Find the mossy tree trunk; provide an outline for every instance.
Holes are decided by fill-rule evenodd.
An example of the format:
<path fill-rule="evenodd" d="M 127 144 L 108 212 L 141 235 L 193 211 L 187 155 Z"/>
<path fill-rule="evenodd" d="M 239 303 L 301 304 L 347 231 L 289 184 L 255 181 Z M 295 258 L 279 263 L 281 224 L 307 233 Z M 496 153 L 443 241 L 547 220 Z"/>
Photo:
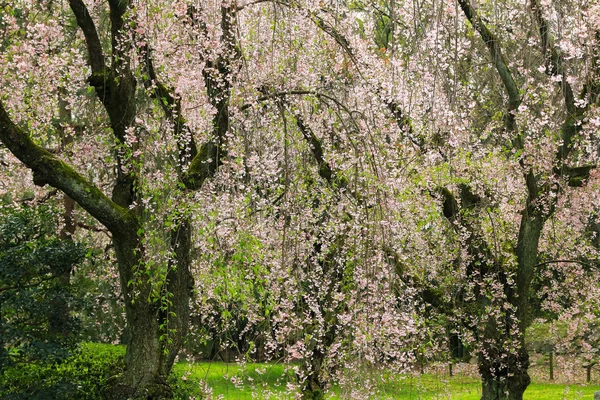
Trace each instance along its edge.
<path fill-rule="evenodd" d="M 4 105 L 0 102 L 0 139 L 14 155 L 32 170 L 35 184 L 42 186 L 48 184 L 62 191 L 111 231 L 118 266 L 121 290 L 124 296 L 127 324 L 130 331 L 130 339 L 127 348 L 123 395 L 139 398 L 166 398 L 171 396 L 166 381 L 187 332 L 193 280 L 190 271 L 191 227 L 189 218 L 185 215 L 177 217 L 170 244 L 175 256 L 168 269 L 162 289 L 167 299 L 167 305 L 153 299 L 151 283 L 146 279 L 139 279 L 146 273 L 145 254 L 143 243 L 144 225 L 137 171 L 133 158 L 117 157 L 117 174 L 112 195 L 110 199 L 97 187 L 55 156 L 33 142 L 28 133 L 15 125 Z M 109 0 L 111 31 L 111 56 L 106 58 L 95 24 L 82 0 L 69 0 L 69 4 L 84 35 L 92 73 L 88 80 L 107 111 L 116 144 L 121 145 L 126 143 L 128 129 L 134 126 L 137 113 L 137 82 L 130 66 L 131 46 L 127 45 L 130 26 L 123 22 L 132 2 L 121 0 Z M 215 173 L 223 153 L 222 148 L 229 125 L 228 101 L 230 88 L 228 75 L 231 71 L 226 57 L 218 62 L 219 76 L 206 76 L 211 102 L 218 110 L 214 121 L 215 137 L 197 152 L 193 136 L 185 124 L 178 101 L 168 93 L 154 93 L 162 97 L 169 95 L 172 102 L 166 110 L 166 115 L 178 128 L 175 133 L 179 142 L 184 135 L 188 142 L 180 146 L 181 158 L 191 165 L 180 177 L 182 184 L 189 190 L 199 189 L 204 181 Z M 223 12 L 225 37 L 233 48 L 232 33 L 233 9 L 224 7 Z M 166 91 L 165 86 L 158 84 L 159 88 Z"/>
<path fill-rule="evenodd" d="M 143 245 L 144 226 L 142 196 L 135 156 L 117 158 L 116 178 L 111 198 L 107 197 L 101 190 L 61 160 L 32 141 L 28 133 L 14 124 L 8 112 L 0 101 L 0 139 L 14 155 L 32 170 L 35 184 L 42 186 L 48 184 L 58 189 L 88 212 L 111 232 L 118 265 L 120 284 L 125 302 L 126 318 L 130 336 L 127 346 L 125 375 L 118 389 L 110 396 L 159 399 L 172 396 L 167 384 L 167 378 L 187 333 L 193 280 L 190 270 L 191 222 L 185 211 L 174 218 L 174 227 L 169 244 L 175 256 L 159 289 L 165 299 L 155 299 L 156 287 L 143 277 L 147 274 L 145 261 L 149 255 Z M 219 60 L 211 61 L 206 69 L 214 72 L 205 74 L 206 86 L 210 102 L 216 109 L 213 138 L 197 150 L 193 135 L 181 113 L 181 101 L 156 79 L 148 47 L 145 67 L 156 88 L 151 95 L 158 98 L 166 117 L 173 126 L 180 153 L 180 184 L 188 191 L 197 189 L 216 172 L 224 153 L 223 148 L 229 127 L 229 108 L 231 62 L 236 58 L 234 29 L 235 9 L 224 2 L 222 9 L 223 42 L 230 48 Z M 127 143 L 127 132 L 134 126 L 137 113 L 137 81 L 131 69 L 131 54 L 130 31 L 134 27 L 124 22 L 131 5 L 131 0 L 109 0 L 111 53 L 107 58 L 95 25 L 83 0 L 68 0 L 79 27 L 84 34 L 91 74 L 88 80 L 107 112 L 115 141 L 119 146 Z M 184 165 L 190 165 L 184 174 Z"/>
<path fill-rule="evenodd" d="M 583 118 L 589 106 L 576 107 L 574 94 L 563 66 L 565 61 L 554 42 L 539 0 L 530 0 L 529 6 L 539 30 L 541 51 L 546 63 L 546 74 L 552 77 L 563 77 L 557 81 L 564 99 L 565 120 L 560 131 L 562 142 L 557 149 L 554 167 L 551 171 L 536 171 L 521 158 L 520 162 L 528 195 L 522 212 L 515 253 L 517 260 L 516 282 L 511 285 L 504 279 L 504 294 L 511 307 L 512 321 L 506 321 L 507 327 L 512 325 L 515 329 L 503 332 L 492 332 L 487 328 L 483 338 L 485 357 L 480 357 L 480 369 L 483 385 L 482 399 L 521 399 L 530 380 L 527 374 L 528 360 L 523 337 L 533 317 L 530 302 L 532 283 L 538 267 L 539 243 L 544 224 L 553 214 L 561 191 L 560 185 L 565 183 L 571 186 L 581 186 L 594 166 L 570 167 L 567 160 L 573 147 L 573 139 L 581 129 Z M 525 133 L 518 128 L 516 116 L 521 102 L 521 94 L 503 52 L 502 44 L 497 36 L 486 26 L 486 22 L 469 0 L 457 0 L 466 18 L 484 42 L 508 98 L 508 105 L 505 115 L 505 130 L 514 136 L 510 145 L 516 150 L 524 151 Z M 512 347 L 502 366 L 496 365 L 495 358 L 500 358 L 507 349 L 494 349 L 494 338 L 504 336 L 508 338 L 517 334 L 517 338 L 510 340 Z M 591 91 L 593 101 L 598 101 L 593 95 L 597 89 L 593 84 L 584 86 L 581 98 L 585 97 L 586 91 Z"/>
<path fill-rule="evenodd" d="M 503 261 L 496 255 L 484 238 L 478 222 L 481 218 L 481 199 L 471 191 L 470 187 L 464 184 L 459 185 L 459 202 L 447 188 L 440 188 L 439 192 L 442 196 L 443 213 L 457 233 L 468 232 L 466 240 L 463 244 L 467 251 L 467 278 L 475 284 L 473 299 L 466 307 L 472 306 L 479 316 L 484 317 L 490 308 L 500 307 L 502 311 L 498 317 L 491 317 L 485 321 L 483 326 L 467 326 L 479 340 L 478 365 L 482 383 L 482 400 L 511 400 L 522 399 L 523 394 L 530 382 L 528 372 L 529 360 L 524 341 L 525 331 L 531 320 L 530 299 L 532 282 L 538 263 L 538 245 L 543 226 L 549 214 L 543 214 L 534 205 L 540 190 L 534 182 L 530 182 L 531 194 L 528 198 L 522 215 L 515 253 L 518 263 L 516 283 L 511 284 L 504 269 Z M 501 298 L 492 298 L 485 294 L 484 277 L 492 277 L 502 285 Z"/>

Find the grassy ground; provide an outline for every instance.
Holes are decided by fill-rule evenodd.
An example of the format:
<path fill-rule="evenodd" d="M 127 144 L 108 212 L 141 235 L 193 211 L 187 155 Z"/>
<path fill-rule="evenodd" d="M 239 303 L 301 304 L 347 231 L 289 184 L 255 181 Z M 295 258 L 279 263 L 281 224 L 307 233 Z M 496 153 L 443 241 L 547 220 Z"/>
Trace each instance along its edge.
<path fill-rule="evenodd" d="M 109 377 L 121 373 L 123 366 L 124 347 L 103 344 L 85 343 L 77 353 L 60 365 L 48 364 L 21 364 L 4 369 L 0 375 L 0 398 L 98 400 L 102 399 L 101 388 L 105 386 Z M 293 369 L 280 364 L 244 364 L 208 362 L 189 363 L 179 362 L 175 366 L 170 379 L 177 399 L 194 400 L 220 399 L 224 400 L 267 399 L 283 400 L 296 398 L 298 392 Z M 327 399 L 394 399 L 403 400 L 448 399 L 479 400 L 481 391 L 475 364 L 454 364 L 455 377 L 448 377 L 448 364 L 428 365 L 425 374 L 411 374 L 397 375 L 371 370 L 346 370 L 344 376 L 351 381 L 349 385 L 334 385 L 327 394 Z M 531 370 L 534 382 L 525 393 L 525 400 L 556 400 L 593 399 L 594 391 L 600 391 L 600 376 L 596 370 L 592 376 L 594 385 L 584 385 L 585 377 L 577 363 L 572 360 L 562 363 L 555 371 L 556 380 L 551 383 L 546 381 L 548 373 L 538 364 Z"/>
<path fill-rule="evenodd" d="M 214 362 L 192 364 L 180 363 L 175 367 L 173 377 L 178 383 L 181 395 L 186 391 L 188 396 L 192 393 L 200 399 L 202 382 L 206 382 L 213 399 L 294 399 L 292 371 L 285 371 L 285 366 L 273 364 L 247 364 L 243 366 Z M 358 391 L 352 392 L 339 387 L 333 387 L 327 397 L 329 399 L 350 399 L 361 398 L 384 399 L 446 399 L 479 400 L 481 392 L 480 382 L 477 378 L 461 375 L 452 377 L 432 374 L 383 377 L 368 380 L 368 374 L 359 374 L 364 382 L 356 381 Z M 525 400 L 550 400 L 593 399 L 594 392 L 600 390 L 598 385 L 534 383 L 529 386 L 524 396 Z M 363 388 L 376 379 L 378 395 L 365 396 Z"/>

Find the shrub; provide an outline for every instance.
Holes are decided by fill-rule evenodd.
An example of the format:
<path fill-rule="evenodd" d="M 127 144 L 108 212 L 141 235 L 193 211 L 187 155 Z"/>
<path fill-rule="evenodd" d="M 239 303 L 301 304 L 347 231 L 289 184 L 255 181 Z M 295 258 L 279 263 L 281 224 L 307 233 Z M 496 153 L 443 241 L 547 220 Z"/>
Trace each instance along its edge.
<path fill-rule="evenodd" d="M 85 259 L 85 250 L 83 246 L 71 240 L 60 239 L 57 234 L 57 214 L 51 208 L 46 206 L 24 209 L 0 206 L 0 368 L 12 365 L 16 363 L 57 362 L 69 356 L 69 352 L 79 341 L 79 324 L 74 312 L 79 308 L 79 301 L 75 292 L 69 282 L 69 277 L 73 268 Z"/>
<path fill-rule="evenodd" d="M 82 343 L 72 356 L 58 363 L 39 363 L 21 364 L 6 368 L 4 372 L 0 377 L 0 398 L 8 400 L 19 400 L 23 399 L 40 400 L 44 399 L 85 400 L 100 400 L 110 378 L 123 372 L 125 348 L 120 346 L 92 343 Z"/>

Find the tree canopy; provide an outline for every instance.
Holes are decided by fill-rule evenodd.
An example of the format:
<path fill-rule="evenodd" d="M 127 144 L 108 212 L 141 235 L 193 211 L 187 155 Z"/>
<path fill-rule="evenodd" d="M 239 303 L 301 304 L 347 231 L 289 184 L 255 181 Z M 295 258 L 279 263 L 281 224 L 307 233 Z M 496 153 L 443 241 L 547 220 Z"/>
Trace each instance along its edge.
<path fill-rule="evenodd" d="M 409 0 L 324 1 L 304 0 L 174 0 L 71 0 L 67 2 L 19 0 L 0 4 L 0 196 L 8 202 L 29 193 L 39 200 L 55 189 L 64 194 L 65 223 L 72 237 L 80 227 L 110 239 L 105 251 L 115 263 L 126 315 L 127 335 L 126 371 L 115 395 L 156 398 L 172 396 L 166 379 L 185 342 L 212 339 L 218 348 L 233 348 L 247 356 L 284 360 L 294 366 L 304 398 L 321 399 L 331 380 L 352 382 L 351 372 L 367 365 L 404 370 L 433 337 L 460 338 L 478 358 L 484 399 L 520 399 L 529 383 L 526 331 L 536 319 L 555 320 L 596 308 L 597 286 L 600 175 L 596 167 L 600 150 L 600 5 L 592 0 L 542 0 L 494 2 L 478 0 L 413 1 Z"/>

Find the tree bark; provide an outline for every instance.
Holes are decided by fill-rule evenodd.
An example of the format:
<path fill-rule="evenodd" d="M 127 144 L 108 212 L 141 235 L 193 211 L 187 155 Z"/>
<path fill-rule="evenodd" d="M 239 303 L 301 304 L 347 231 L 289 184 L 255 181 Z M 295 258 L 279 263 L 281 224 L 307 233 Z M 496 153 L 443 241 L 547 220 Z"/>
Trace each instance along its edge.
<path fill-rule="evenodd" d="M 538 262 L 538 247 L 540 238 L 545 222 L 549 215 L 540 211 L 534 204 L 539 190 L 535 184 L 530 181 L 528 198 L 522 215 L 517 245 L 515 250 L 518 264 L 516 283 L 514 288 L 505 284 L 505 292 L 508 302 L 514 306 L 514 314 L 510 313 L 504 319 L 505 327 L 502 332 L 497 332 L 496 327 L 486 327 L 483 349 L 479 357 L 479 369 L 482 380 L 482 400 L 522 400 L 524 393 L 531 381 L 527 371 L 529 366 L 529 356 L 524 343 L 525 332 L 531 321 L 532 317 L 530 302 L 531 286 Z M 516 348 L 508 348 L 504 342 L 513 335 L 518 335 Z M 498 339 L 501 343 L 495 343 L 494 338 Z M 529 174 L 526 179 L 534 179 Z"/>
<path fill-rule="evenodd" d="M 113 243 L 118 264 L 121 288 L 124 295 L 127 323 L 130 330 L 130 340 L 127 344 L 126 360 L 126 368 L 124 380 L 124 384 L 133 390 L 136 389 L 135 394 L 139 394 L 154 383 L 166 379 L 159 376 L 159 365 L 158 361 L 162 350 L 159 342 L 158 327 L 159 323 L 157 310 L 148 302 L 149 288 L 143 279 L 136 279 L 135 274 L 143 268 L 141 254 L 135 251 L 140 244 L 140 239 L 136 231 L 131 229 L 119 234 L 113 233 Z"/>
<path fill-rule="evenodd" d="M 585 366 L 586 370 L 586 383 L 590 383 L 591 379 L 591 371 L 593 367 L 594 364 L 590 362 Z"/>
<path fill-rule="evenodd" d="M 482 400 L 522 400 L 525 391 L 531 381 L 527 371 L 529 366 L 529 356 L 523 342 L 518 350 L 509 354 L 502 354 L 490 348 L 484 348 L 486 355 L 480 354 L 479 370 L 482 380 Z"/>
<path fill-rule="evenodd" d="M 169 271 L 167 275 L 166 288 L 167 293 L 172 294 L 172 299 L 166 310 L 161 310 L 161 320 L 166 321 L 166 333 L 163 328 L 161 333 L 166 334 L 165 347 L 166 351 L 162 353 L 160 364 L 160 374 L 165 376 L 169 374 L 179 351 L 182 347 L 189 328 L 190 304 L 193 288 L 193 278 L 190 270 L 191 260 L 192 237 L 191 222 L 188 217 L 184 217 L 179 222 L 176 229 L 171 234 L 171 247 L 175 254 L 175 263 L 169 266 Z"/>
<path fill-rule="evenodd" d="M 519 333 L 524 334 L 532 319 L 532 315 L 530 303 L 531 287 L 538 262 L 538 247 L 541 234 L 547 217 L 536 212 L 529 203 L 522 215 L 516 251 L 518 266 L 516 281 L 516 295 L 512 302 L 517 308 L 519 323 Z"/>
<path fill-rule="evenodd" d="M 170 398 L 172 394 L 167 383 L 167 379 L 187 332 L 189 315 L 189 305 L 193 283 L 190 271 L 191 230 L 189 220 L 182 220 L 172 234 L 170 243 L 175 259 L 169 264 L 165 281 L 161 283 L 150 283 L 147 279 L 142 239 L 143 223 L 138 198 L 136 168 L 129 161 L 119 158 L 117 168 L 117 179 L 111 200 L 133 216 L 117 229 L 111 229 L 118 264 L 121 289 L 124 295 L 127 323 L 130 334 L 126 356 L 126 369 L 122 388 L 112 393 L 113 397 L 132 395 L 137 398 Z M 85 37 L 92 74 L 88 81 L 107 110 L 114 135 L 120 144 L 126 143 L 126 131 L 132 127 L 137 113 L 136 96 L 137 82 L 131 70 L 127 31 L 124 16 L 132 3 L 128 0 L 109 0 L 111 29 L 111 65 L 107 66 L 95 24 L 82 0 L 70 0 L 70 6 Z M 166 107 L 167 115 L 179 129 L 176 134 L 179 143 L 184 123 L 179 106 L 174 109 Z M 186 160 L 197 155 L 191 134 L 193 154 L 186 154 Z M 156 295 L 156 284 L 161 284 L 159 299 Z M 160 93 L 161 97 L 168 94 L 165 86 L 159 86 L 166 93 Z M 156 79 L 152 65 L 148 64 L 154 79 Z M 180 146 L 180 152 L 185 151 L 186 146 Z M 148 60 L 150 55 L 147 48 Z"/>

